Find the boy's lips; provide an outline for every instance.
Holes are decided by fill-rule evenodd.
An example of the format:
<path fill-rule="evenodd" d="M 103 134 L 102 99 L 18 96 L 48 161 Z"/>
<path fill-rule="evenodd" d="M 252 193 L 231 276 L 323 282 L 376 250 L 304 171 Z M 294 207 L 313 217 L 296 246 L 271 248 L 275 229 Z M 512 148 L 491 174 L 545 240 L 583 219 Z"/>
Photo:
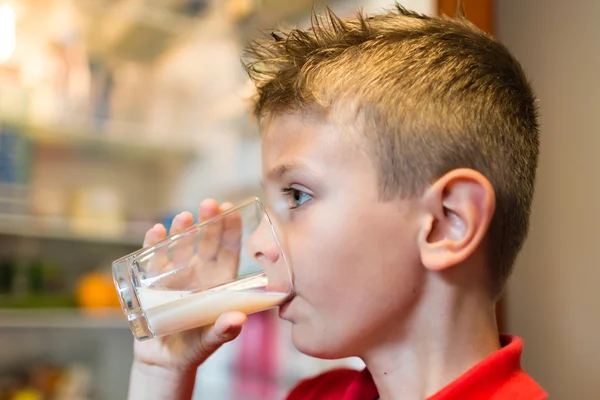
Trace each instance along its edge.
<path fill-rule="evenodd" d="M 286 319 L 285 316 L 286 311 L 289 307 L 290 303 L 292 302 L 295 297 L 294 296 L 290 296 L 289 298 L 285 300 L 285 302 L 280 305 L 279 308 L 279 317 L 283 319 Z"/>

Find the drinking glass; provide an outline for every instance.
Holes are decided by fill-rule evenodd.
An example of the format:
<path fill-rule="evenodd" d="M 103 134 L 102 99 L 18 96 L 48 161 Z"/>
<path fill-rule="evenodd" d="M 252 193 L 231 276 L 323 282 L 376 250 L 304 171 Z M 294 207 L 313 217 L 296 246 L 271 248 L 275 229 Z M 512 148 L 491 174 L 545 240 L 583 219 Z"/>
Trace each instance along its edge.
<path fill-rule="evenodd" d="M 134 337 L 140 341 L 214 323 L 220 315 L 228 311 L 239 311 L 249 314 L 277 306 L 285 302 L 293 291 L 291 270 L 279 240 L 273 223 L 259 199 L 252 198 L 208 220 L 197 223 L 183 231 L 114 261 L 112 266 L 114 283 Z"/>

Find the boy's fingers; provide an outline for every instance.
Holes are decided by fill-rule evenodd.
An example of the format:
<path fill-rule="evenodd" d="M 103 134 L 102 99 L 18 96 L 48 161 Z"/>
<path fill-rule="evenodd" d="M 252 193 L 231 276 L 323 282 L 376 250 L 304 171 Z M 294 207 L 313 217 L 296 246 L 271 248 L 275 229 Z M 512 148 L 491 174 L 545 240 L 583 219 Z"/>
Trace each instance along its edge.
<path fill-rule="evenodd" d="M 247 315 L 241 312 L 233 311 L 222 314 L 217 320 L 214 325 L 208 328 L 201 337 L 201 346 L 203 351 L 208 355 L 212 354 L 215 351 L 222 345 L 236 338 L 241 332 L 242 326 L 247 320 Z"/>
<path fill-rule="evenodd" d="M 218 215 L 220 211 L 218 203 L 213 199 L 206 199 L 202 201 L 199 207 L 199 216 L 200 220 L 206 220 Z"/>
<path fill-rule="evenodd" d="M 143 245 L 144 247 L 153 245 L 162 240 L 166 237 L 167 231 L 164 225 L 160 223 L 157 223 L 151 228 L 146 232 Z"/>
<path fill-rule="evenodd" d="M 156 224 L 150 229 L 146 232 L 144 240 L 143 247 L 151 246 L 160 241 L 166 236 L 166 231 L 165 227 L 161 224 Z M 167 257 L 166 248 L 164 249 L 158 249 L 150 260 L 146 269 L 148 272 L 152 272 L 159 273 L 167 263 Z"/>
<path fill-rule="evenodd" d="M 190 212 L 181 212 L 174 217 L 172 225 L 171 224 L 170 235 L 176 234 L 186 229 L 194 222 L 194 218 Z"/>
<path fill-rule="evenodd" d="M 240 212 L 235 211 L 223 218 L 223 223 L 222 246 L 229 250 L 239 252 L 242 233 L 242 222 Z M 224 211 L 231 209 L 233 206 L 229 203 L 225 203 L 221 206 L 221 210 Z"/>
<path fill-rule="evenodd" d="M 194 252 L 194 235 L 189 235 L 188 237 L 184 237 L 178 240 L 172 245 L 171 254 L 171 259 L 175 268 L 185 267 L 189 264 Z M 194 218 L 192 214 L 188 212 L 182 212 L 175 217 L 172 224 L 170 233 L 171 235 L 179 233 L 190 227 L 194 222 Z"/>
<path fill-rule="evenodd" d="M 242 230 L 242 222 L 240 214 L 236 211 L 226 216 L 223 220 L 223 225 L 222 244 L 218 252 L 217 258 L 219 266 L 223 270 L 220 275 L 224 276 L 224 280 L 229 280 L 236 277 L 238 268 L 241 244 Z M 224 211 L 233 207 L 230 203 L 224 203 L 221 208 Z"/>
<path fill-rule="evenodd" d="M 221 237 L 223 229 L 223 220 L 218 220 L 205 225 L 203 235 L 199 242 L 197 253 L 200 258 L 206 262 L 214 261 L 221 245 Z M 216 216 L 220 211 L 218 204 L 214 199 L 207 199 L 201 203 L 199 213 L 200 219 L 204 221 Z"/>

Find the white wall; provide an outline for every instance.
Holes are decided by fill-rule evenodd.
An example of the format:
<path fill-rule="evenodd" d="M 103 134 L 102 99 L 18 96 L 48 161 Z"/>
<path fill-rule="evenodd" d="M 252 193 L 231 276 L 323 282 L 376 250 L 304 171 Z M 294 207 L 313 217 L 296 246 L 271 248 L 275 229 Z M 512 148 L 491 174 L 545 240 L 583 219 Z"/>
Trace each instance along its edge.
<path fill-rule="evenodd" d="M 336 4 L 334 9 L 339 15 L 346 16 L 351 16 L 355 15 L 356 10 L 360 8 L 367 14 L 375 14 L 394 8 L 394 0 L 346 0 L 345 2 Z M 433 15 L 437 13 L 437 0 L 397 0 L 397 2 L 406 8 L 421 13 Z"/>
<path fill-rule="evenodd" d="M 600 2 L 592 0 L 578 0 L 567 2 L 559 0 L 498 0 L 496 12 L 498 36 L 520 60 L 531 79 L 540 99 L 542 131 L 541 159 L 532 220 L 532 231 L 519 261 L 508 291 L 508 317 L 510 330 L 526 338 L 524 365 L 547 389 L 554 399 L 600 399 L 600 263 L 598 255 L 600 216 L 600 138 L 597 119 L 600 115 L 600 22 Z"/>

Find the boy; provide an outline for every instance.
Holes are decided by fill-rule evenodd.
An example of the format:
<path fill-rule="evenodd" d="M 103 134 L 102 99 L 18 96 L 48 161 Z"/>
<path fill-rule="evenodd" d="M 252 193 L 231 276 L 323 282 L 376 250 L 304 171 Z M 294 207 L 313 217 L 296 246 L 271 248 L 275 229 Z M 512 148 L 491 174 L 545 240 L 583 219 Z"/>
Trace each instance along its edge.
<path fill-rule="evenodd" d="M 398 7 L 396 12 L 344 21 L 329 11 L 324 19 L 315 18 L 312 30 L 272 34 L 271 40 L 250 46 L 246 66 L 258 89 L 257 109 L 263 141 L 263 184 L 294 270 L 295 297 L 280 309 L 280 316 L 292 323 L 292 342 L 302 353 L 321 358 L 361 357 L 367 367 L 364 371 L 336 370 L 298 384 L 288 399 L 391 399 L 545 399 L 547 394 L 519 367 L 523 341 L 516 337 L 498 335 L 494 309 L 527 233 L 539 147 L 537 113 L 534 95 L 520 67 L 504 47 L 466 21 L 427 17 Z M 235 312 L 222 315 L 214 326 L 173 336 L 161 341 L 136 342 L 129 399 L 190 399 L 196 369 L 218 346 L 238 336 L 246 316 Z M 172 234 L 194 223 L 190 213 L 182 213 L 174 219 Z M 200 205 L 201 218 L 209 218 L 221 210 L 213 200 L 207 200 Z M 263 263 L 275 262 L 267 247 L 256 246 L 252 254 Z M 146 245 L 155 242 L 167 233 L 159 224 L 146 233 Z"/>

